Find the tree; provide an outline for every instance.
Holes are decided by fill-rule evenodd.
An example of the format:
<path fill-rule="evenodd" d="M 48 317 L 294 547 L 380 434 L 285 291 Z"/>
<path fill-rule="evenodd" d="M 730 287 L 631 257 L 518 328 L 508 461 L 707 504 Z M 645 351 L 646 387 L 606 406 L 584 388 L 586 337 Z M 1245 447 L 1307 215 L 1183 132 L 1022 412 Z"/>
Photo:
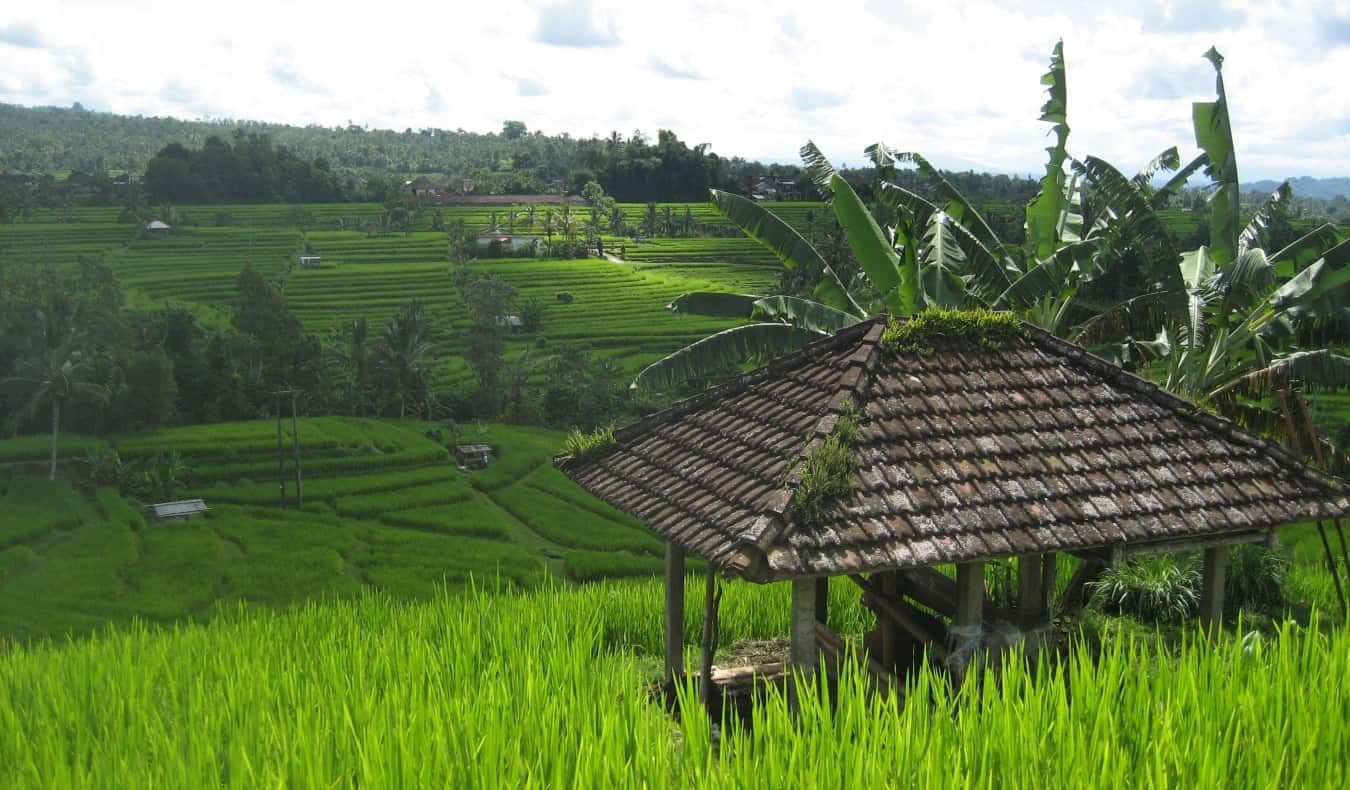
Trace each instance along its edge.
<path fill-rule="evenodd" d="M 458 285 L 461 300 L 467 309 L 470 321 L 465 340 L 465 357 L 478 382 L 480 400 L 489 414 L 498 408 L 500 375 L 504 364 L 505 335 L 508 330 L 507 319 L 517 294 L 517 289 L 496 275 L 463 277 Z"/>
<path fill-rule="evenodd" d="M 54 347 L 46 348 L 19 363 L 16 373 L 0 382 L 6 388 L 17 391 L 24 400 L 24 405 L 11 416 L 11 430 L 16 432 L 22 419 L 33 419 L 44 404 L 50 407 L 50 435 L 49 480 L 55 480 L 62 406 L 77 396 L 98 399 L 106 396 L 105 389 L 86 380 L 91 370 L 89 362 L 79 348 L 81 337 L 74 331 L 70 331 L 64 341 Z"/>
<path fill-rule="evenodd" d="M 427 338 L 429 323 L 422 304 L 414 299 L 405 305 L 401 312 L 387 323 L 375 347 L 375 365 L 380 374 L 380 381 L 389 395 L 399 402 L 399 418 L 407 416 L 408 401 L 420 401 L 426 394 L 426 374 L 433 347 Z"/>

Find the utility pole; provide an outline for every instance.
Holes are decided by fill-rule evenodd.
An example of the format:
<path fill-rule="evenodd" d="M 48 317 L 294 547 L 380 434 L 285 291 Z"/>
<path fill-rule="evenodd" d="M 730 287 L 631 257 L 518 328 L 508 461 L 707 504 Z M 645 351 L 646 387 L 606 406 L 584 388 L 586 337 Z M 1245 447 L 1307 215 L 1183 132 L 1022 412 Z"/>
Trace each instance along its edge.
<path fill-rule="evenodd" d="M 279 507 L 286 507 L 286 490 L 284 470 L 284 462 L 281 415 L 281 392 L 275 392 L 274 397 L 277 425 L 277 452 L 279 496 Z"/>
<path fill-rule="evenodd" d="M 282 421 L 282 396 L 289 396 L 291 408 L 294 475 L 297 508 L 303 505 L 303 499 L 300 444 L 298 434 L 298 409 L 297 405 L 298 391 L 290 389 L 273 392 L 277 423 L 277 448 L 279 503 L 282 507 L 286 507 L 286 474 L 284 468 L 284 451 Z"/>
<path fill-rule="evenodd" d="M 297 398 L 297 392 L 293 389 L 290 390 L 291 400 L 294 466 L 297 507 L 303 507 L 303 496 L 299 438 L 298 437 Z"/>

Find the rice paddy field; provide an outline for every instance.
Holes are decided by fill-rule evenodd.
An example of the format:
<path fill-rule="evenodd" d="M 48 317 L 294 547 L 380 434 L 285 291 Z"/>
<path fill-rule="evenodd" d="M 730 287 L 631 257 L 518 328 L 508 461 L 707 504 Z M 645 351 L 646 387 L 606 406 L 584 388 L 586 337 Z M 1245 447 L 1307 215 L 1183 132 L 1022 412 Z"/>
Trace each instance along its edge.
<path fill-rule="evenodd" d="M 783 693 L 771 689 L 745 722 L 711 722 L 696 713 L 673 719 L 644 692 L 660 651 L 660 583 L 610 582 L 577 589 L 544 588 L 520 593 L 490 584 L 409 604 L 379 593 L 281 612 L 236 605 L 209 624 L 160 629 L 137 626 L 75 643 L 0 652 L 0 783 L 7 787 L 287 786 L 292 787 L 934 787 L 1343 787 L 1350 744 L 1345 687 L 1350 675 L 1350 635 L 1288 625 L 1272 636 L 1228 637 L 1213 646 L 1192 635 L 1167 653 L 1125 637 L 1095 650 L 1082 643 L 1059 663 L 1032 671 L 1016 661 L 973 678 L 955 692 L 942 677 L 925 672 L 909 679 L 903 697 L 870 695 L 858 668 L 845 662 L 833 697 L 822 685 L 802 682 L 796 714 Z M 725 591 L 721 629 L 727 642 L 784 633 L 788 608 L 786 589 L 733 584 Z M 859 627 L 854 594 L 836 586 L 830 600 L 842 628 Z M 683 709 L 696 711 L 693 688 L 685 687 Z M 691 643 L 700 625 L 695 615 L 684 623 Z M 699 580 L 690 578 L 688 594 L 697 601 Z"/>
<path fill-rule="evenodd" d="M 23 258 L 67 266 L 83 255 L 105 255 L 134 303 L 155 305 L 170 301 L 212 311 L 227 309 L 235 297 L 235 280 L 246 261 L 269 277 L 293 269 L 284 284 L 287 300 L 308 331 L 322 334 L 337 325 L 364 317 L 378 328 L 411 299 L 421 299 L 429 308 L 438 360 L 433 387 L 446 392 L 470 383 L 455 337 L 468 320 L 449 276 L 446 233 L 430 230 L 432 210 L 422 212 L 413 232 L 372 235 L 358 228 L 379 218 L 385 209 L 377 204 L 186 206 L 177 211 L 186 220 L 167 237 L 143 238 L 135 225 L 116 223 L 116 211 L 103 208 L 38 211 L 30 222 L 0 225 L 0 258 Z M 508 357 L 541 342 L 584 347 L 631 373 L 675 349 L 736 323 L 727 319 L 673 315 L 664 308 L 675 297 L 690 290 L 766 291 L 776 280 L 781 269 L 772 255 L 747 237 L 703 236 L 673 239 L 607 239 L 615 259 L 555 260 L 506 259 L 476 262 L 470 268 L 499 275 L 519 289 L 519 299 L 540 299 L 548 305 L 540 332 L 514 335 L 508 343 Z M 472 229 L 486 231 L 495 224 L 543 236 L 541 208 L 531 226 L 524 210 L 505 207 L 466 206 L 439 209 L 446 222 L 462 220 Z M 678 218 L 687 211 L 701 226 L 729 234 L 734 229 L 708 204 L 660 204 Z M 308 245 L 325 262 L 321 269 L 298 269 L 291 265 Z M 782 204 L 792 221 L 801 221 L 814 204 Z M 646 205 L 625 205 L 632 222 L 641 217 Z M 572 209 L 579 226 L 585 209 Z"/>
<path fill-rule="evenodd" d="M 222 605 L 240 600 L 279 608 L 377 590 L 402 600 L 430 597 L 437 588 L 461 589 L 474 573 L 517 588 L 660 572 L 662 544 L 634 520 L 576 488 L 551 466 L 551 457 L 564 438 L 560 432 L 500 425 L 467 426 L 460 440 L 492 443 L 498 455 L 486 470 L 460 471 L 443 444 L 423 434 L 434 425 L 406 421 L 345 418 L 301 418 L 303 507 L 294 507 L 289 424 L 284 427 L 288 507 L 278 502 L 275 422 L 264 421 L 204 425 L 101 439 L 62 437 L 63 476 L 79 474 L 79 458 L 92 448 L 113 447 L 128 462 L 174 448 L 191 468 L 190 483 L 175 496 L 206 499 L 211 514 L 184 521 L 156 522 L 142 506 L 105 487 L 85 497 L 64 482 L 41 479 L 46 437 L 27 437 L 0 442 L 0 638 L 25 641 L 82 634 L 137 618 L 163 623 L 210 619 Z"/>

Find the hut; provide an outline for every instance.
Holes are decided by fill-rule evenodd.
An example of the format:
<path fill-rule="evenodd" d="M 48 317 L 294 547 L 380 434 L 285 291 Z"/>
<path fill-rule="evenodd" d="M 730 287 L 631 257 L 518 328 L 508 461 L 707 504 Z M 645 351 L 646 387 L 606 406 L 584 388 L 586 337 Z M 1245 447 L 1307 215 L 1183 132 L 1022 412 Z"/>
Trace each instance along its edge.
<path fill-rule="evenodd" d="M 1151 551 L 1204 550 L 1201 620 L 1215 630 L 1222 614 L 1227 546 L 1266 539 L 1282 524 L 1350 515 L 1346 486 L 1304 465 L 1280 447 L 1243 430 L 1076 346 L 1029 325 L 1006 321 L 1011 330 L 998 340 L 937 335 L 904 345 L 888 332 L 887 318 L 863 322 L 617 431 L 613 446 L 559 463 L 565 474 L 589 491 L 641 520 L 666 541 L 666 673 L 681 675 L 684 560 L 692 552 L 709 562 L 709 607 L 716 605 L 712 573 L 763 583 L 791 584 L 791 664 L 808 673 L 844 648 L 830 628 L 825 593 L 828 578 L 842 575 L 855 581 L 880 624 L 868 641 L 868 666 L 884 681 L 924 654 L 957 671 L 1011 628 L 1031 643 L 1048 628 L 1057 557 L 1070 553 L 1083 560 L 1066 597 L 1106 566 Z M 852 483 L 841 496 L 805 501 L 810 487 L 802 459 L 816 458 L 830 442 L 853 461 Z M 999 558 L 1017 558 L 1016 605 L 997 607 L 985 594 L 984 563 Z M 954 581 L 932 567 L 950 562 L 958 568 Z M 705 635 L 705 673 L 712 654 Z"/>

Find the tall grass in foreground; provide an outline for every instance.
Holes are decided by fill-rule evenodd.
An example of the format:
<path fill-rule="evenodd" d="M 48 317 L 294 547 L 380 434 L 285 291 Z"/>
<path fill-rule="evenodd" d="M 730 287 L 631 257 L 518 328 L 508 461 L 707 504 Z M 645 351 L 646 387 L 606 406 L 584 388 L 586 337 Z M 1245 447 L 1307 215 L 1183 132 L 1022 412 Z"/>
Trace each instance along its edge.
<path fill-rule="evenodd" d="M 800 719 L 792 719 L 780 694 L 758 707 L 750 730 L 724 729 L 718 758 L 710 747 L 708 723 L 696 716 L 679 725 L 646 700 L 642 688 L 659 645 L 661 585 L 647 581 L 508 595 L 480 591 L 407 605 L 374 596 L 283 613 L 237 610 L 203 626 L 112 632 L 89 641 L 0 653 L 0 786 L 454 786 L 960 786 L 1345 786 L 1344 756 L 1350 752 L 1350 636 L 1289 628 L 1266 642 L 1191 643 L 1165 658 L 1135 643 L 1117 642 L 1095 659 L 1081 652 L 1051 676 L 1032 679 L 1018 665 L 955 696 L 930 675 L 914 681 L 904 710 L 865 694 L 857 671 L 846 672 L 833 710 L 808 688 Z M 784 632 L 787 596 L 779 590 L 736 585 L 726 594 L 726 639 Z"/>

